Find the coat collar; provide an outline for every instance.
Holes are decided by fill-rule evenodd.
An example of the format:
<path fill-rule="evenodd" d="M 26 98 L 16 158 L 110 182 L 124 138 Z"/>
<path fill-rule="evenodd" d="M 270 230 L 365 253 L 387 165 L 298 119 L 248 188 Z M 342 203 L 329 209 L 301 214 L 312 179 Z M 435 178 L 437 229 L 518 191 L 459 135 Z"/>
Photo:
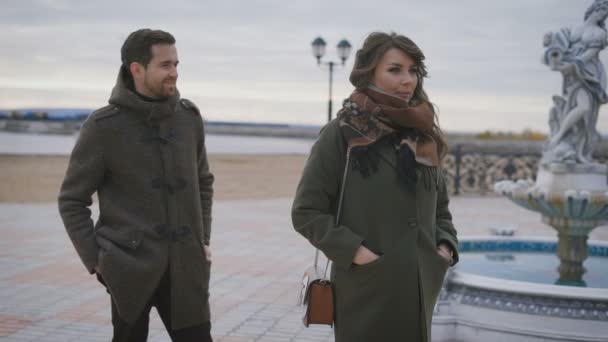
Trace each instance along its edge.
<path fill-rule="evenodd" d="M 176 90 L 176 93 L 165 101 L 155 102 L 146 101 L 136 94 L 131 88 L 127 86 L 128 78 L 125 68 L 121 66 L 117 79 L 116 84 L 112 91 L 109 101 L 112 104 L 131 109 L 137 114 L 142 116 L 149 125 L 156 126 L 161 121 L 173 115 L 180 98 L 179 90 Z"/>

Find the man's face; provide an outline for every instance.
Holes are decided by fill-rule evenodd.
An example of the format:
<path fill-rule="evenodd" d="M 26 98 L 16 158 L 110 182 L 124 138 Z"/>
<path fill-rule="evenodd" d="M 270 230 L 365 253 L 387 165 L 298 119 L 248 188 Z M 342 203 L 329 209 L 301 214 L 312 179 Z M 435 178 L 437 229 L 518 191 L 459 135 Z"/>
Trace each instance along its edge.
<path fill-rule="evenodd" d="M 177 66 L 179 62 L 177 52 L 175 45 L 165 44 L 158 44 L 151 47 L 152 58 L 146 68 L 140 65 L 140 75 L 134 75 L 136 90 L 143 95 L 154 98 L 166 98 L 175 94 L 176 90 L 176 82 L 178 77 Z"/>

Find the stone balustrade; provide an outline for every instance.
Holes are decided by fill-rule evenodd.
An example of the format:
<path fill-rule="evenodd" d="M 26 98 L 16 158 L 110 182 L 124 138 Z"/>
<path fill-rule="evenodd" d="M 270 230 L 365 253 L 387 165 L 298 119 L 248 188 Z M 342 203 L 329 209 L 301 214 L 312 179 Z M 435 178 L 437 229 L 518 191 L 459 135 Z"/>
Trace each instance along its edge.
<path fill-rule="evenodd" d="M 449 192 L 454 195 L 474 194 L 493 195 L 493 189 L 494 183 L 503 180 L 529 179 L 536 180 L 536 174 L 538 163 L 541 157 L 541 152 L 544 142 L 526 141 L 503 141 L 479 140 L 464 136 L 452 137 L 448 136 L 450 150 L 443 163 L 444 173 L 447 177 Z M 596 161 L 604 164 L 608 163 L 608 141 L 604 140 L 596 147 L 594 157 Z"/>

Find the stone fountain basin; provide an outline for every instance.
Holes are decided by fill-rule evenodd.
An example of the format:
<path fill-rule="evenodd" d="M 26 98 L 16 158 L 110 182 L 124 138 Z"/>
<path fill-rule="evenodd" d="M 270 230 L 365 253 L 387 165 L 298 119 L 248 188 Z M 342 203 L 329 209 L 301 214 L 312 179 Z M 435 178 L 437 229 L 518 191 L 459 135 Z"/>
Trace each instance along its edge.
<path fill-rule="evenodd" d="M 544 341 L 608 341 L 608 287 L 575 287 L 509 279 L 484 274 L 483 270 L 466 270 L 468 256 L 485 252 L 489 255 L 516 256 L 528 253 L 534 253 L 540 257 L 548 256 L 556 258 L 557 240 L 548 238 L 494 237 L 469 237 L 461 239 L 460 246 L 461 263 L 453 268 L 448 275 L 438 301 L 433 322 L 433 341 L 440 341 Z M 590 259 L 595 258 L 600 261 L 599 266 L 608 265 L 608 242 L 596 241 L 589 241 L 588 250 Z M 589 267 L 588 274 L 591 275 L 595 270 Z M 559 275 L 554 269 L 556 279 Z"/>

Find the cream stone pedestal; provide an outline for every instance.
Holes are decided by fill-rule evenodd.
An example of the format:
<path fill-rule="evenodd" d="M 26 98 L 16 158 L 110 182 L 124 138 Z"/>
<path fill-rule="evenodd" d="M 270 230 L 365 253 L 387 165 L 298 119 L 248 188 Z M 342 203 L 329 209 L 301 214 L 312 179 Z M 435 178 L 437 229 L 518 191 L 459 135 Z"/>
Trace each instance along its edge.
<path fill-rule="evenodd" d="M 585 271 L 583 264 L 587 256 L 587 241 L 589 233 L 596 227 L 608 220 L 608 185 L 607 181 L 608 167 L 600 164 L 593 164 L 583 165 L 579 164 L 545 163 L 539 167 L 536 184 L 529 181 L 506 181 L 498 182 L 495 186 L 495 191 L 508 197 L 517 204 L 526 208 L 540 213 L 544 222 L 558 231 L 558 249 L 557 253 L 561 262 L 558 269 L 560 277 L 556 284 L 566 285 L 585 286 L 583 275 Z"/>

